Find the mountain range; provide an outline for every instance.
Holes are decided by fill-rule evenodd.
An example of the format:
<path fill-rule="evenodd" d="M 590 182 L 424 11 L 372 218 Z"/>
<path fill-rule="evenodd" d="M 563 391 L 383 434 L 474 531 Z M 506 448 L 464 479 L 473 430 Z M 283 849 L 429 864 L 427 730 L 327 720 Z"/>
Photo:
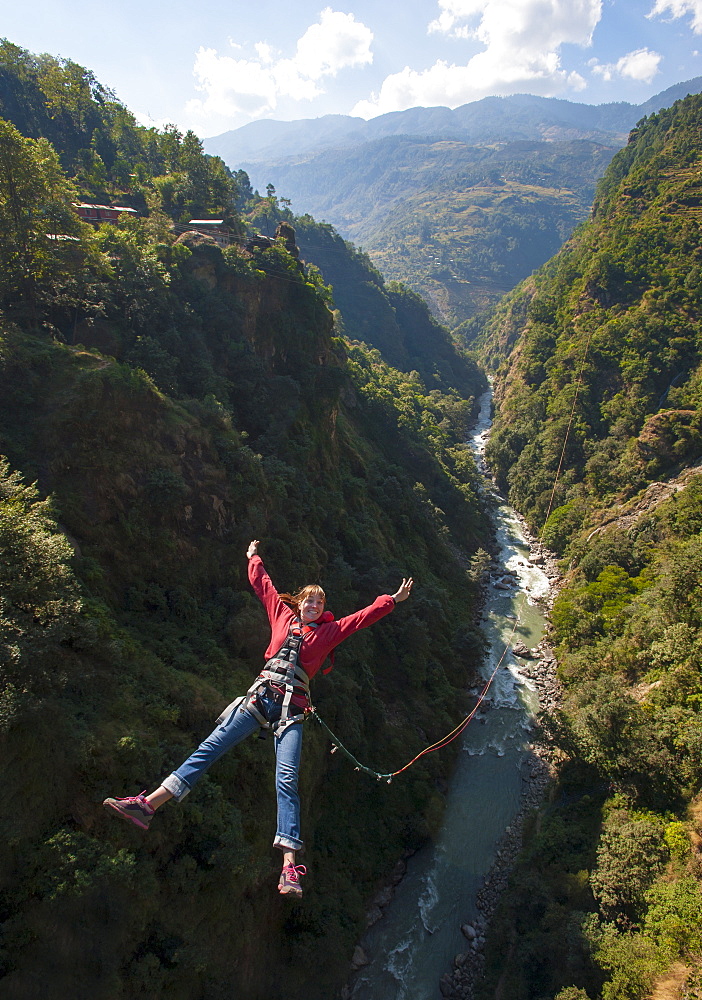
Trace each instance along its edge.
<path fill-rule="evenodd" d="M 504 97 L 489 97 L 452 109 L 445 107 L 414 108 L 382 115 L 370 120 L 344 115 L 328 115 L 318 118 L 293 121 L 259 120 L 203 141 L 206 152 L 219 156 L 232 167 L 248 169 L 257 163 L 269 164 L 296 159 L 328 149 L 346 147 L 395 136 L 443 138 L 478 144 L 526 139 L 590 139 L 617 148 L 625 142 L 628 132 L 639 119 L 671 104 L 676 100 L 700 89 L 702 76 L 669 88 L 639 106 L 623 102 L 593 105 L 523 94 Z"/>
<path fill-rule="evenodd" d="M 527 95 L 488 98 L 456 108 L 417 108 L 364 120 L 343 115 L 293 122 L 258 121 L 204 141 L 205 151 L 221 156 L 232 169 L 245 169 L 253 185 L 262 188 L 269 184 L 294 205 L 294 210 L 331 223 L 345 237 L 365 249 L 387 279 L 404 281 L 427 300 L 436 316 L 453 328 L 492 304 L 556 252 L 578 223 L 587 217 L 598 179 L 637 121 L 702 88 L 702 78 L 696 78 L 668 89 L 640 105 L 618 103 L 595 106 Z"/>

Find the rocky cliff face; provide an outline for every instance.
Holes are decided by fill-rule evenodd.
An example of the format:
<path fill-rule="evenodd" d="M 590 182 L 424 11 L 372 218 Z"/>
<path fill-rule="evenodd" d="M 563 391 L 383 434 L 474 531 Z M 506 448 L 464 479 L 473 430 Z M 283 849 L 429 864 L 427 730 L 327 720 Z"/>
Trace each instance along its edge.
<path fill-rule="evenodd" d="M 461 564 L 487 530 L 461 450 L 462 417 L 455 393 L 443 403 L 441 392 L 390 368 L 375 351 L 335 340 L 327 294 L 282 247 L 243 256 L 190 236 L 175 246 L 146 247 L 136 268 L 134 246 L 114 245 L 111 280 L 101 279 L 102 314 L 62 339 L 4 324 L 0 330 L 1 446 L 11 468 L 55 498 L 55 514 L 38 524 L 38 512 L 10 481 L 0 484 L 0 539 L 4 561 L 25 584 L 36 608 L 20 646 L 0 622 L 2 754 L 23 763 L 6 776 L 7 804 L 32 798 L 33 809 L 13 812 L 4 866 L 4 996 L 25 999 L 50 978 L 56 1000 L 86 990 L 105 1000 L 142 991 L 176 1000 L 236 993 L 251 1000 L 269 996 L 284 979 L 287 997 L 328 997 L 343 979 L 365 903 L 404 849 L 422 842 L 440 808 L 439 780 L 451 764 L 445 755 L 397 789 L 370 785 L 330 754 L 320 731 L 307 732 L 303 773 L 303 813 L 310 877 L 303 905 L 285 910 L 276 892 L 270 747 L 254 742 L 222 760 L 182 808 L 171 808 L 145 838 L 103 815 L 102 798 L 152 786 L 206 736 L 222 706 L 248 687 L 261 662 L 267 623 L 246 582 L 244 552 L 251 537 L 261 538 L 267 566 L 283 590 L 320 580 L 338 616 L 395 589 L 403 573 L 421 580 L 420 597 L 338 654 L 336 669 L 314 694 L 322 715 L 371 765 L 401 762 L 450 725 L 479 648 L 471 615 L 478 595 Z M 54 539 L 65 587 L 66 627 L 49 631 L 63 604 L 41 604 L 48 539 Z M 323 951 L 327 962 L 310 983 L 307 960 Z"/>

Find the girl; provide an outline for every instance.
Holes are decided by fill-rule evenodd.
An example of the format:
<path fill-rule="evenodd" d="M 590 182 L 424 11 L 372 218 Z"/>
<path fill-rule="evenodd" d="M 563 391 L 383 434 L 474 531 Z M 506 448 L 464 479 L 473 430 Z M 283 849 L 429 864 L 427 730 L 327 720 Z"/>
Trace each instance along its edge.
<path fill-rule="evenodd" d="M 278 885 L 279 893 L 301 897 L 300 875 L 307 873 L 305 867 L 295 865 L 296 853 L 303 848 L 300 832 L 300 806 L 298 792 L 298 776 L 302 742 L 304 712 L 310 707 L 309 682 L 335 647 L 353 633 L 376 622 L 409 597 L 413 584 L 412 578 L 404 579 L 394 595 L 381 595 L 369 606 L 351 615 L 335 620 L 331 612 L 325 610 L 325 594 L 321 587 L 310 584 L 294 594 L 278 594 L 258 554 L 259 540 L 253 540 L 247 550 L 249 581 L 267 611 L 271 632 L 265 666 L 246 695 L 229 705 L 217 721 L 217 727 L 189 758 L 150 794 L 104 799 L 104 806 L 143 829 L 148 829 L 156 810 L 172 798 L 181 801 L 213 763 L 228 750 L 261 727 L 273 729 L 276 758 L 277 829 L 273 845 L 283 851 L 283 865 Z"/>

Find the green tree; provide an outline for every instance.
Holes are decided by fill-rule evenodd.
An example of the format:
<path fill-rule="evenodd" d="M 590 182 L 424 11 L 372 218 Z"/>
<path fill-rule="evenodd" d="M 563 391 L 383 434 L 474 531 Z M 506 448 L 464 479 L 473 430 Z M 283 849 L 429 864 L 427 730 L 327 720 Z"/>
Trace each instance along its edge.
<path fill-rule="evenodd" d="M 55 280 L 69 275 L 93 254 L 90 229 L 82 224 L 71 205 L 78 195 L 62 171 L 57 154 L 46 139 L 33 140 L 23 137 L 12 124 L 0 119 L 0 227 L 4 235 L 0 245 L 0 303 L 7 309 L 30 311 L 30 315 L 35 316 L 38 298 L 49 290 Z"/>
<path fill-rule="evenodd" d="M 662 881 L 652 886 L 647 895 L 648 909 L 646 914 L 645 927 L 646 933 L 656 941 L 671 961 L 679 957 L 689 958 L 702 950 L 702 892 L 697 880 L 691 876 L 687 876 L 677 881 L 671 882 Z"/>
<path fill-rule="evenodd" d="M 79 618 L 82 605 L 77 583 L 69 564 L 73 553 L 70 545 L 57 528 L 49 500 L 40 500 L 36 485 L 25 486 L 17 472 L 11 472 L 7 460 L 0 456 L 0 728 L 6 728 L 19 707 L 30 698 L 34 700 L 61 678 L 59 647 L 80 632 Z"/>
<path fill-rule="evenodd" d="M 605 917 L 609 919 L 623 918 L 634 921 L 639 920 L 645 910 L 645 895 L 657 875 L 661 872 L 668 857 L 668 851 L 664 841 L 664 825 L 654 814 L 634 814 L 622 809 L 615 809 L 606 820 L 597 853 L 597 866 L 590 879 L 591 887 Z"/>
<path fill-rule="evenodd" d="M 601 966 L 611 974 L 610 980 L 603 985 L 602 996 L 603 1000 L 640 1000 L 649 995 L 655 978 L 662 970 L 664 966 L 653 942 L 642 934 L 634 933 L 618 934 L 614 926 L 608 924 L 604 926 L 600 944 L 596 952 L 597 959 Z"/>

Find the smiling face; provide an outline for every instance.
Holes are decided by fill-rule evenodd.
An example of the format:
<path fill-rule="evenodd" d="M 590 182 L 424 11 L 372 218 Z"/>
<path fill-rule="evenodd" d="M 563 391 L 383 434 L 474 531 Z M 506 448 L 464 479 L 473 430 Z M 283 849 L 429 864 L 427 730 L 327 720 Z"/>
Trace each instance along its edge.
<path fill-rule="evenodd" d="M 308 623 L 317 621 L 324 611 L 325 603 L 323 595 L 317 591 L 307 595 L 301 602 L 299 606 L 299 611 L 300 617 L 303 623 Z"/>

